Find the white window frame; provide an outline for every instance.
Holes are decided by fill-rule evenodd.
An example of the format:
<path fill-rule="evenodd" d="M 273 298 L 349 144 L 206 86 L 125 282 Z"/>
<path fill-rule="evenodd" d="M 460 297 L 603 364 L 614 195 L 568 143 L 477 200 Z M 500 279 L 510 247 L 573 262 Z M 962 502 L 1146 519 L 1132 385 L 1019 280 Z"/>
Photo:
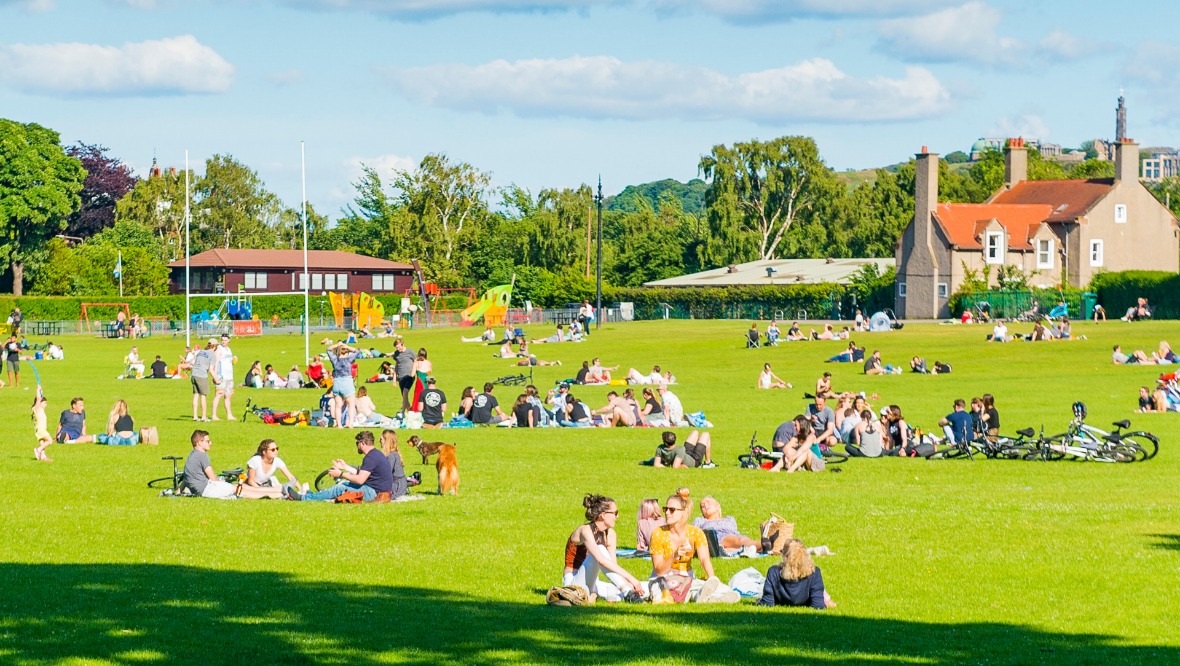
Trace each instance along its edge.
<path fill-rule="evenodd" d="M 1117 224 L 1123 224 L 1127 222 L 1127 208 L 1126 204 L 1115 204 L 1114 211 L 1114 222 Z"/>
<path fill-rule="evenodd" d="M 1091 240 L 1090 245 L 1090 266 L 1095 267 L 1102 267 L 1104 264 L 1104 240 Z"/>
<path fill-rule="evenodd" d="M 372 280 L 371 291 L 383 291 L 383 284 L 382 275 L 378 274 L 374 274 L 371 276 Z"/>
<path fill-rule="evenodd" d="M 1037 242 L 1037 253 L 1036 264 L 1037 268 L 1045 268 L 1049 269 L 1053 268 L 1053 261 L 1055 246 L 1053 239 L 1039 239 Z"/>
<path fill-rule="evenodd" d="M 336 278 L 335 274 L 331 273 L 323 274 L 323 289 L 327 291 L 336 291 Z"/>
<path fill-rule="evenodd" d="M 305 291 L 309 289 L 309 273 L 300 272 L 298 275 L 298 290 Z"/>
<path fill-rule="evenodd" d="M 318 273 L 311 275 L 311 289 L 316 290 L 323 291 L 323 275 Z"/>
<path fill-rule="evenodd" d="M 947 283 L 941 282 L 937 286 L 937 293 L 939 298 L 947 298 L 949 295 L 949 288 Z"/>
<path fill-rule="evenodd" d="M 336 282 L 338 290 L 343 292 L 348 290 L 348 279 L 349 277 L 347 273 L 338 273 L 336 276 Z"/>
<path fill-rule="evenodd" d="M 1003 264 L 1006 252 L 1005 234 L 1000 231 L 990 231 L 985 233 L 984 254 L 986 264 Z"/>
<path fill-rule="evenodd" d="M 907 296 L 906 283 L 904 282 L 898 282 L 898 295 L 903 298 Z"/>
<path fill-rule="evenodd" d="M 244 275 L 244 280 L 243 285 L 244 289 L 249 290 L 255 289 L 255 273 L 251 272 L 245 272 Z"/>

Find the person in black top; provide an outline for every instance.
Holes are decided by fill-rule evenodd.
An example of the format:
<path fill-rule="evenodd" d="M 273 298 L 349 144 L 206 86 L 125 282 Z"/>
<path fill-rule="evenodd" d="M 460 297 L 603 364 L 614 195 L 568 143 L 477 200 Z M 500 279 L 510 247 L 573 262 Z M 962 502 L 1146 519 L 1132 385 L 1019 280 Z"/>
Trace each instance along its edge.
<path fill-rule="evenodd" d="M 10 314 L 11 332 L 14 336 L 20 334 L 23 320 L 23 315 L 19 307 L 15 307 Z"/>
<path fill-rule="evenodd" d="M 469 419 L 476 424 L 496 424 L 508 419 L 499 406 L 497 399 L 491 393 L 494 387 L 493 383 L 489 382 L 484 384 L 484 391 L 474 397 Z"/>
<path fill-rule="evenodd" d="M 1141 387 L 1139 392 L 1138 407 L 1138 412 L 1151 412 L 1156 411 L 1155 406 L 1156 406 L 1155 401 L 1147 386 Z"/>
<path fill-rule="evenodd" d="M 823 610 L 836 605 L 825 590 L 821 571 L 814 564 L 803 543 L 797 539 L 789 539 L 783 549 L 782 563 L 771 566 L 766 575 L 762 596 L 756 603 L 761 606 L 806 606 L 816 610 Z"/>
<path fill-rule="evenodd" d="M 149 378 L 156 379 L 164 379 L 169 378 L 167 371 L 167 367 L 165 362 L 163 362 L 161 356 L 157 355 L 154 361 L 150 367 L 151 369 L 151 374 Z"/>
<path fill-rule="evenodd" d="M 513 405 L 513 416 L 515 417 L 517 427 L 533 428 L 540 426 L 540 410 L 528 400 L 528 394 L 520 394 Z"/>
<path fill-rule="evenodd" d="M 134 422 L 128 411 L 127 403 L 120 399 L 115 402 L 111 410 L 107 424 L 105 434 L 100 434 L 95 437 L 96 442 L 100 444 L 121 446 L 138 444 L 139 437 L 135 430 Z"/>
<path fill-rule="evenodd" d="M 345 492 L 360 491 L 363 495 L 363 501 L 389 501 L 393 489 L 394 475 L 390 461 L 382 451 L 375 446 L 375 438 L 372 432 L 367 430 L 358 433 L 355 437 L 357 450 L 363 457 L 360 467 L 356 468 L 349 465 L 342 459 L 335 459 L 329 473 L 332 478 L 341 481 L 325 490 L 311 493 L 304 493 L 293 487 L 289 487 L 287 492 L 290 499 L 306 501 L 331 501 Z"/>
<path fill-rule="evenodd" d="M 575 384 L 581 385 L 586 383 L 586 379 L 589 373 L 589 361 L 583 361 L 582 367 L 578 372 L 574 381 Z"/>
<path fill-rule="evenodd" d="M 20 356 L 20 349 L 19 344 L 15 335 L 11 335 L 8 339 L 4 346 L 4 351 L 8 374 L 8 381 L 14 388 L 19 386 Z"/>
<path fill-rule="evenodd" d="M 1000 427 L 1000 417 L 998 411 L 995 406 L 994 397 L 989 393 L 985 393 L 982 397 L 983 412 L 981 418 L 984 423 L 988 437 L 994 440 L 998 433 Z"/>
<path fill-rule="evenodd" d="M 563 417 L 559 418 L 559 424 L 563 427 L 588 427 L 590 424 L 590 410 L 586 405 L 571 394 L 567 394 L 565 402 L 565 413 Z"/>
<path fill-rule="evenodd" d="M 439 428 L 444 420 L 447 407 L 446 396 L 442 391 L 436 388 L 436 380 L 432 377 L 428 377 L 426 390 L 420 395 L 417 409 L 422 415 L 424 428 Z"/>

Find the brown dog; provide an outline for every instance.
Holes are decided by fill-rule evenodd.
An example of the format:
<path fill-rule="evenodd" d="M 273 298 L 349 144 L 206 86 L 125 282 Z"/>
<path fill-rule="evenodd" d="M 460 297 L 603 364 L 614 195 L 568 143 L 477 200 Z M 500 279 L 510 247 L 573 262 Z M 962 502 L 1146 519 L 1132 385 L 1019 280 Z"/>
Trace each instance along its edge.
<path fill-rule="evenodd" d="M 436 464 L 439 485 L 438 492 L 440 496 L 447 493 L 458 495 L 459 476 L 457 458 L 454 445 L 446 444 L 439 444 L 438 449 L 438 457 Z"/>
<path fill-rule="evenodd" d="M 422 457 L 422 464 L 425 465 L 429 463 L 429 456 L 439 452 L 440 447 L 446 445 L 441 442 L 423 442 L 417 435 L 413 435 L 407 440 L 408 444 L 416 449 Z"/>

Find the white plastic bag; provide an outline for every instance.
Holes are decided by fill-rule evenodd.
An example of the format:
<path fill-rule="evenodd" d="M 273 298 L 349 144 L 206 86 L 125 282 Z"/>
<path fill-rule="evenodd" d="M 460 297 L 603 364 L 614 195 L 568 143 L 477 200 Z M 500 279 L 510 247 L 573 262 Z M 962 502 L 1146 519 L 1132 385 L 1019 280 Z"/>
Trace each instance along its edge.
<path fill-rule="evenodd" d="M 760 596 L 763 590 L 765 579 L 764 575 L 756 569 L 752 567 L 748 567 L 736 573 L 730 580 L 728 584 L 730 588 L 736 591 L 743 597 L 747 598 Z"/>

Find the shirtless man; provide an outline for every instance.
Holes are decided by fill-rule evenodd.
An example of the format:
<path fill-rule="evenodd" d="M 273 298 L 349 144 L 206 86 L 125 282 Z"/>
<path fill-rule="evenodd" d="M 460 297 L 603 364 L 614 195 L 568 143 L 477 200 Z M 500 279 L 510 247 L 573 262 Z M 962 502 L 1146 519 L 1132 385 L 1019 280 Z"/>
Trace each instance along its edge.
<path fill-rule="evenodd" d="M 608 404 L 591 412 L 596 415 L 603 415 L 606 422 L 613 427 L 621 426 L 632 427 L 636 425 L 636 416 L 634 407 L 623 398 L 619 396 L 617 392 L 612 391 L 607 394 Z"/>

